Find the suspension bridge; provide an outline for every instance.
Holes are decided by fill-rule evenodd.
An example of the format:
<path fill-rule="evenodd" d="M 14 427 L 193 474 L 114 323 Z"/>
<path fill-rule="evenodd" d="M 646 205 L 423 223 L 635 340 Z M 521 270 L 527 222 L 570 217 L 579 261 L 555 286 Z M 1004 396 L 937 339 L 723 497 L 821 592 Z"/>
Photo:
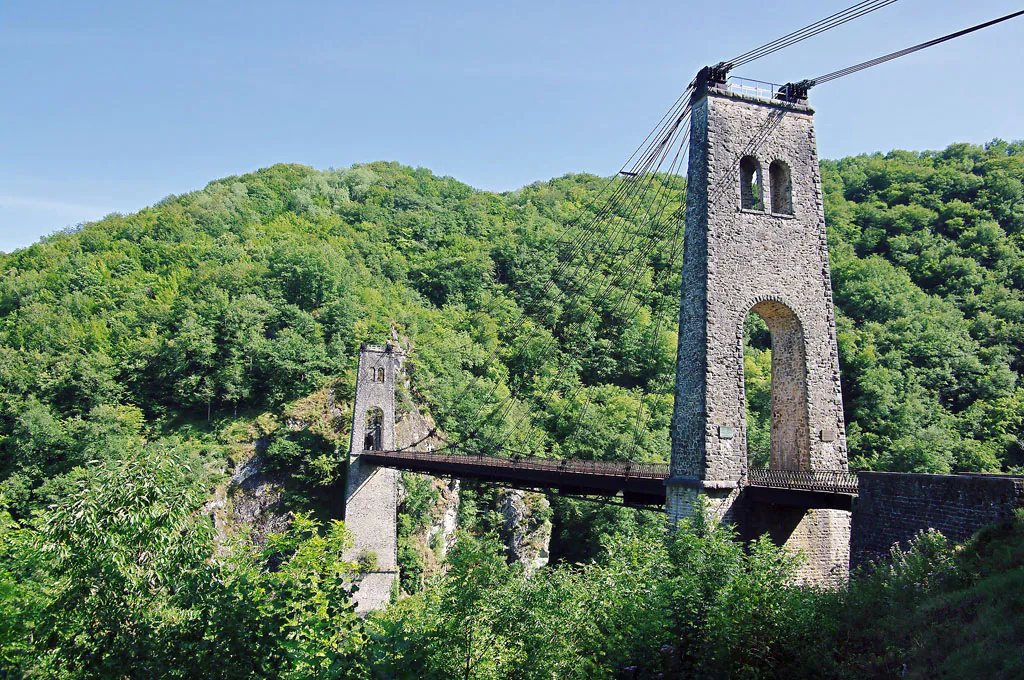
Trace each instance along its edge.
<path fill-rule="evenodd" d="M 485 405 L 446 442 L 435 432 L 402 448 L 396 447 L 394 385 L 406 357 L 396 345 L 363 346 L 358 366 L 345 520 L 356 537 L 357 549 L 373 549 L 383 559 L 379 582 L 364 582 L 363 609 L 378 605 L 394 577 L 397 470 L 476 480 L 524 489 L 618 501 L 628 506 L 664 509 L 675 521 L 688 517 L 699 502 L 750 537 L 766 531 L 781 543 L 813 554 L 805 576 L 812 581 L 845 572 L 849 561 L 850 511 L 858 491 L 857 477 L 848 472 L 845 429 L 820 175 L 808 92 L 813 88 L 1023 15 L 1023 10 L 820 76 L 778 85 L 735 77 L 731 71 L 881 9 L 899 0 L 866 0 L 733 58 L 702 69 L 593 202 L 565 227 L 547 267 L 552 273 L 539 293 L 572 313 L 573 325 L 544 329 L 528 324 L 524 308 L 506 323 L 531 328 L 500 358 L 497 346 L 446 406 L 453 412 L 466 400 Z M 571 438 L 584 421 L 591 399 L 571 413 L 585 386 L 567 381 L 570 368 L 588 348 L 558 341 L 583 334 L 598 314 L 618 314 L 632 320 L 644 305 L 637 287 L 653 259 L 675 266 L 682 255 L 682 281 L 670 464 L 633 461 L 655 410 L 651 384 L 646 385 L 633 421 L 632 440 L 619 461 L 554 459 L 530 445 L 531 409 L 522 401 L 526 381 L 508 380 L 514 387 L 499 399 L 497 375 L 512 379 L 510 368 L 526 358 L 558 358 L 550 388 L 565 395 L 558 418 L 572 421 Z M 770 330 L 772 354 L 769 466 L 749 465 L 743 365 L 743 324 L 748 314 L 758 314 Z M 664 313 L 656 313 L 651 343 L 640 352 L 654 358 Z M 686 202 L 674 198 L 669 178 L 686 174 Z"/>

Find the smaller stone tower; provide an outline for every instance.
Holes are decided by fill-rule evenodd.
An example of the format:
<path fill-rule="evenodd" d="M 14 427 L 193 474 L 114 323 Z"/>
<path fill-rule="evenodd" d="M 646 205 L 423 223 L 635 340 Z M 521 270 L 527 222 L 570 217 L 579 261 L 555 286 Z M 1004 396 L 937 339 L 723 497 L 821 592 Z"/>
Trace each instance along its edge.
<path fill-rule="evenodd" d="M 397 533 L 398 471 L 361 462 L 361 453 L 366 450 L 395 450 L 395 381 L 402 368 L 405 356 L 397 345 L 389 343 L 383 346 L 365 344 L 361 347 L 358 364 L 346 493 L 345 524 L 354 537 L 354 546 L 345 557 L 353 561 L 376 556 L 377 567 L 364 575 L 355 598 L 359 614 L 381 608 L 388 602 L 393 584 L 397 576 Z"/>

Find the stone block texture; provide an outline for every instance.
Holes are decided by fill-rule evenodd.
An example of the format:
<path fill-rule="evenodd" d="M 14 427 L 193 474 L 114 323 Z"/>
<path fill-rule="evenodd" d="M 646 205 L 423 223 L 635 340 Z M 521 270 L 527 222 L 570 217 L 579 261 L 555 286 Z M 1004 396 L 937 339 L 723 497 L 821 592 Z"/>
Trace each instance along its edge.
<path fill-rule="evenodd" d="M 346 559 L 355 560 L 370 553 L 376 556 L 377 570 L 364 575 L 355 597 L 357 612 L 362 613 L 385 606 L 389 600 L 392 586 L 398 575 L 397 562 L 397 517 L 399 473 L 395 470 L 379 467 L 361 462 L 360 455 L 364 449 L 395 450 L 395 380 L 402 370 L 404 355 L 397 346 L 390 343 L 384 346 L 363 345 L 359 357 L 353 413 L 352 435 L 347 478 L 344 521 L 354 540 L 354 545 L 346 555 Z"/>
<path fill-rule="evenodd" d="M 857 568 L 888 556 L 893 545 L 898 543 L 905 548 L 916 535 L 929 529 L 935 529 L 954 542 L 962 542 L 985 526 L 1011 517 L 1015 508 L 1024 507 L 1024 477 L 1004 475 L 929 475 L 923 474 L 863 472 L 858 475 L 859 495 L 854 505 L 851 544 L 851 568 Z"/>
<path fill-rule="evenodd" d="M 839 583 L 847 578 L 850 553 L 851 513 L 843 510 L 829 509 L 807 509 L 741 502 L 741 536 L 749 541 L 767 533 L 773 542 L 802 557 L 796 576 L 798 582 L 823 584 L 828 583 Z"/>
<path fill-rule="evenodd" d="M 695 94 L 692 109 L 675 403 L 672 427 L 671 477 L 667 482 L 667 511 L 674 520 L 689 515 L 699 494 L 704 494 L 715 513 L 727 521 L 741 522 L 751 514 L 735 506 L 747 468 L 747 450 L 743 358 L 743 325 L 749 312 L 762 316 L 772 334 L 772 412 L 770 466 L 796 470 L 847 470 L 847 455 L 827 243 L 812 110 L 805 105 L 751 98 L 712 88 Z M 849 518 L 832 518 L 831 511 L 805 512 L 807 525 L 789 527 L 787 535 L 805 551 L 839 556 L 830 537 L 826 547 L 808 550 L 814 536 L 828 536 L 831 527 L 840 530 L 839 542 L 848 538 Z M 835 564 L 815 567 L 830 572 Z"/>

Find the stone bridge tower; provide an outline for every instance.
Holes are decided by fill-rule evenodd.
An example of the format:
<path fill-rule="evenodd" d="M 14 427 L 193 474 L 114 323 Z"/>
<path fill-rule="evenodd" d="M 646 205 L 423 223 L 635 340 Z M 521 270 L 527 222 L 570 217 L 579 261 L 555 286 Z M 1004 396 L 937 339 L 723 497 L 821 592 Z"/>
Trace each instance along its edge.
<path fill-rule="evenodd" d="M 360 351 L 354 400 L 352 433 L 346 489 L 345 524 L 353 536 L 355 545 L 345 557 L 352 560 L 376 558 L 376 568 L 364 574 L 355 598 L 358 613 L 381 608 L 388 602 L 392 586 L 397 577 L 397 537 L 398 471 L 361 462 L 360 455 L 364 450 L 395 450 L 395 382 L 401 370 L 405 355 L 398 346 L 389 343 L 383 346 L 363 344 Z"/>
<path fill-rule="evenodd" d="M 741 535 L 752 536 L 768 531 L 777 543 L 804 549 L 811 557 L 805 574 L 809 578 L 846 569 L 849 535 L 849 512 L 794 509 L 744 503 L 741 492 L 748 469 L 743 355 L 744 321 L 750 311 L 762 317 L 770 330 L 772 346 L 770 467 L 789 470 L 848 470 L 835 325 L 821 187 L 812 112 L 804 100 L 761 99 L 731 92 L 712 68 L 703 70 L 693 95 L 675 405 L 672 428 L 671 478 L 667 482 L 667 512 L 675 521 L 691 513 L 698 496 L 703 493 L 715 514 L 738 525 Z"/>

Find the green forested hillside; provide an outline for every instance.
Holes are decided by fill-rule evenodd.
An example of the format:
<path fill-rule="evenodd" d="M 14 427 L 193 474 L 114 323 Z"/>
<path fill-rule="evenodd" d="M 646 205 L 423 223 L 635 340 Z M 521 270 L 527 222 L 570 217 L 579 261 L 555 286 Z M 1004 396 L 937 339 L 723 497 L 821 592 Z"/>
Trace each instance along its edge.
<path fill-rule="evenodd" d="M 109 217 L 3 257 L 0 285 L 3 491 L 18 517 L 56 497 L 63 477 L 89 461 L 118 457 L 118 436 L 144 431 L 147 438 L 183 437 L 215 457 L 215 441 L 208 436 L 233 418 L 280 411 L 282 405 L 328 384 L 337 388 L 342 403 L 351 392 L 355 356 L 360 342 L 381 342 L 395 329 L 413 342 L 412 379 L 417 398 L 453 436 L 478 428 L 484 442 L 496 441 L 529 411 L 532 427 L 519 427 L 507 445 L 562 455 L 571 414 L 563 400 L 590 401 L 584 435 L 573 440 L 571 455 L 608 456 L 628 449 L 641 386 L 669 381 L 672 364 L 671 304 L 678 283 L 664 276 L 656 288 L 648 273 L 633 292 L 658 310 L 631 316 L 599 309 L 588 327 L 572 322 L 583 307 L 560 304 L 569 295 L 547 286 L 557 260 L 562 223 L 583 209 L 606 181 L 590 176 L 568 177 L 501 196 L 477 192 L 454 180 L 393 164 L 380 163 L 324 173 L 297 166 L 277 166 L 243 177 L 216 181 L 201 192 L 170 198 L 135 215 Z M 596 233 L 586 253 L 554 283 L 565 289 L 587 286 L 595 292 L 604 279 L 589 272 L 615 267 L 619 254 Z M 665 456 L 668 403 L 664 399 L 634 454 L 645 459 Z M 502 400 L 515 390 L 514 407 L 479 425 L 488 405 Z M 318 464 L 326 483 L 338 474 L 336 460 Z M 556 345 L 546 327 L 569 329 Z M 657 332 L 656 352 L 641 351 Z"/>
<path fill-rule="evenodd" d="M 1021 440 L 1024 397 L 1019 378 L 1024 367 L 1024 210 L 1022 188 L 1024 161 L 1021 145 L 996 141 L 984 148 L 959 143 L 939 153 L 892 152 L 886 156 L 857 157 L 823 164 L 826 214 L 830 235 L 835 301 L 840 315 L 840 349 L 852 461 L 858 467 L 929 472 L 952 470 L 997 470 L 1024 465 Z"/>
<path fill-rule="evenodd" d="M 554 455 L 656 459 L 666 456 L 679 263 L 670 261 L 667 243 L 652 249 L 625 305 L 626 276 L 604 296 L 604 285 L 629 266 L 623 240 L 611 236 L 631 215 L 602 221 L 581 250 L 562 226 L 590 210 L 606 181 L 592 176 L 568 176 L 501 195 L 479 192 L 452 179 L 394 164 L 378 163 L 334 172 L 284 165 L 213 183 L 201 191 L 167 200 L 133 215 L 108 217 L 0 258 L 0 477 L 4 494 L 19 517 L 53 498 L 63 477 L 88 461 L 116 456 L 118 438 L 129 432 L 202 439 L 206 423 L 279 410 L 285 403 L 330 383 L 346 396 L 358 343 L 388 338 L 393 324 L 414 343 L 413 384 L 417 399 L 455 436 L 480 428 L 482 440 Z M 1024 344 L 1024 218 L 1022 145 L 997 142 L 983 148 L 960 144 L 938 153 L 858 157 L 822 164 L 852 462 L 858 467 L 917 471 L 994 470 L 1021 465 L 1022 394 L 1018 385 Z M 768 364 L 755 325 L 747 362 L 753 430 L 766 416 Z M 644 392 L 654 414 L 633 446 L 637 409 Z M 481 416 L 511 393 L 514 404 L 481 425 Z M 682 181 L 666 187 L 678 201 Z"/>
<path fill-rule="evenodd" d="M 329 172 L 285 164 L 221 181 L 128 216 L 113 215 L 0 257 L 0 496 L 0 530 L 0 662 L 38 660 L 38 674 L 58 677 L 112 677 L 122 672 L 101 651 L 110 639 L 171 666 L 175 657 L 156 654 L 172 640 L 212 659 L 265 658 L 264 675 L 313 677 L 323 648 L 343 659 L 366 640 L 342 606 L 341 529 L 325 531 L 330 513 L 304 520 L 261 552 L 244 542 L 216 544 L 198 507 L 231 466 L 240 441 L 260 438 L 272 463 L 295 482 L 294 509 L 323 510 L 341 477 L 345 452 L 316 439 L 281 436 L 275 425 L 297 401 L 330 387 L 338 404 L 348 403 L 359 344 L 399 335 L 411 343 L 411 396 L 453 439 L 471 435 L 477 446 L 558 456 L 663 460 L 668 454 L 679 276 L 678 233 L 652 234 L 625 208 L 585 228 L 617 182 L 586 175 L 567 176 L 499 196 L 398 164 L 377 163 Z M 1018 384 L 1024 365 L 1024 144 L 995 142 L 985 147 L 958 144 L 938 153 L 863 156 L 822 164 L 851 460 L 859 468 L 938 472 L 1019 470 L 1024 463 L 1024 390 Z M 571 562 L 596 557 L 613 533 L 654 532 L 658 517 L 557 499 L 553 556 Z M 750 320 L 746 364 L 753 454 L 766 450 L 770 356 L 764 327 Z M 680 204 L 685 186 L 681 179 L 658 178 L 668 214 Z M 485 546 L 462 566 L 468 575 L 491 558 Z M 421 597 L 430 606 L 456 606 L 433 588 Z M 488 528 L 484 493 L 479 518 L 465 527 L 482 533 Z M 784 558 L 766 549 L 749 559 L 771 566 Z M 728 553 L 729 573 L 750 567 L 743 555 Z M 399 624 L 384 639 L 401 645 Z M 287 603 L 301 599 L 308 607 L 295 613 Z M 264 631 L 248 639 L 239 626 Z"/>

